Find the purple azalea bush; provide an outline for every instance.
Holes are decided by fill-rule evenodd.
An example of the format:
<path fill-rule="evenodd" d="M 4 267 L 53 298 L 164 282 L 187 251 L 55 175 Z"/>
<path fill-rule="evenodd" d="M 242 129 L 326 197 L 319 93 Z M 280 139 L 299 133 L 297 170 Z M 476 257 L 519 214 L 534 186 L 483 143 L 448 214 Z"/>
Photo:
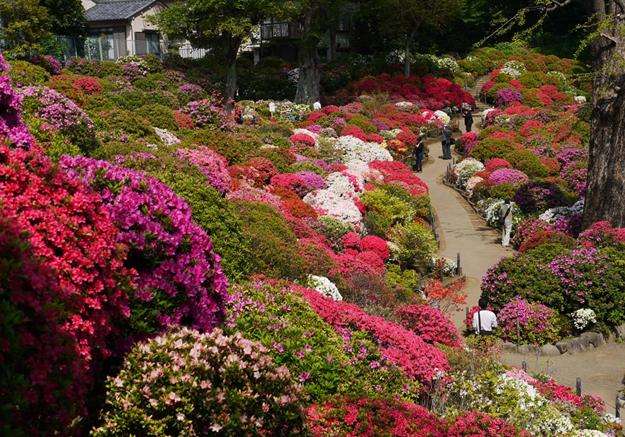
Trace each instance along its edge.
<path fill-rule="evenodd" d="M 24 97 L 34 99 L 37 110 L 36 115 L 45 122 L 44 129 L 49 129 L 61 131 L 75 127 L 83 126 L 90 130 L 94 129 L 94 125 L 89 117 L 75 102 L 54 90 L 50 88 L 39 86 L 32 86 L 24 88 L 21 92 Z"/>
<path fill-rule="evenodd" d="M 228 163 L 226 158 L 209 148 L 204 146 L 193 149 L 186 149 L 182 148 L 177 150 L 174 154 L 179 158 L 185 160 L 194 166 L 198 168 L 207 179 L 210 185 L 217 189 L 221 194 L 225 194 L 230 191 L 231 183 L 231 178 L 228 169 Z"/>
<path fill-rule="evenodd" d="M 13 88 L 9 76 L 0 76 L 0 135 L 8 139 L 11 143 L 17 147 L 30 148 L 34 143 L 34 139 L 23 122 L 21 115 L 22 100 L 22 96 L 16 93 Z M 3 69 L 6 62 L 0 53 L 0 69 Z"/>
<path fill-rule="evenodd" d="M 496 170 L 492 172 L 488 179 L 489 184 L 493 185 L 510 184 L 521 184 L 527 182 L 529 179 L 527 175 L 523 172 L 519 170 L 515 169 L 507 168 L 502 168 Z"/>
<path fill-rule="evenodd" d="M 129 250 L 127 265 L 138 272 L 139 278 L 132 315 L 142 324 L 146 326 L 142 329 L 150 333 L 171 325 L 187 325 L 202 331 L 209 331 L 223 319 L 225 302 L 227 298 L 227 280 L 222 271 L 219 255 L 214 252 L 211 240 L 204 230 L 192 220 L 190 207 L 168 187 L 156 179 L 139 172 L 115 166 L 107 162 L 84 157 L 63 156 L 59 165 L 71 177 L 83 181 L 99 192 L 114 222 L 120 230 L 118 242 L 127 246 Z"/>
<path fill-rule="evenodd" d="M 223 129 L 229 129 L 234 123 L 234 121 L 221 105 L 210 99 L 203 99 L 189 102 L 182 110 L 182 112 L 188 114 L 199 128 L 207 125 L 214 125 Z"/>
<path fill-rule="evenodd" d="M 586 292 L 595 285 L 593 279 L 601 276 L 606 267 L 606 262 L 605 255 L 601 254 L 597 248 L 593 247 L 581 247 L 573 250 L 568 254 L 557 257 L 549 263 L 549 268 L 558 280 L 568 298 L 580 304 L 587 304 L 587 299 Z"/>
<path fill-rule="evenodd" d="M 522 102 L 523 98 L 521 93 L 517 89 L 511 88 L 506 88 L 498 91 L 496 97 L 496 105 L 499 107 L 505 107 L 510 105 L 514 103 L 518 103 Z"/>
<path fill-rule="evenodd" d="M 179 86 L 179 91 L 193 99 L 197 99 L 201 98 L 204 93 L 204 91 L 202 87 L 196 84 L 190 83 L 185 83 Z"/>
<path fill-rule="evenodd" d="M 558 334 L 557 329 L 554 325 L 556 315 L 555 311 L 544 305 L 536 302 L 532 304 L 518 296 L 502 307 L 498 314 L 498 320 L 501 331 L 502 338 L 517 343 L 543 344 L 548 342 L 557 340 Z"/>

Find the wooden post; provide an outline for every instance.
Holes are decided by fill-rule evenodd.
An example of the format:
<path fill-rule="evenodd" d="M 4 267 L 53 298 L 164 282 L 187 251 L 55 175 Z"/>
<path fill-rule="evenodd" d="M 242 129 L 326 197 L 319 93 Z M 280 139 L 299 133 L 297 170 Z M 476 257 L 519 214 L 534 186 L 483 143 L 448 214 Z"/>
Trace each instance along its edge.
<path fill-rule="evenodd" d="M 526 361 L 522 361 L 522 370 L 525 372 L 527 372 L 527 363 Z"/>
<path fill-rule="evenodd" d="M 461 261 L 461 257 L 459 251 L 457 254 L 457 262 L 456 271 L 456 275 L 460 276 L 462 272 Z"/>
<path fill-rule="evenodd" d="M 620 406 L 621 400 L 618 394 L 616 395 L 615 408 L 615 416 L 616 418 L 620 418 L 620 410 L 621 404 Z"/>
<path fill-rule="evenodd" d="M 582 390 L 582 382 L 580 377 L 577 377 L 576 380 L 576 394 L 579 396 L 581 396 Z"/>

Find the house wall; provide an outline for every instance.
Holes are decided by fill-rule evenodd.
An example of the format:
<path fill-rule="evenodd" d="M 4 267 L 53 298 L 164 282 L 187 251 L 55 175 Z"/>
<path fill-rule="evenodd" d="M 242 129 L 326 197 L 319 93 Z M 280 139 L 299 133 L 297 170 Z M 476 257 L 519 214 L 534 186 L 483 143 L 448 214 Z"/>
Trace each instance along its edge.
<path fill-rule="evenodd" d="M 161 3 L 157 3 L 139 15 L 136 16 L 130 21 L 126 27 L 126 36 L 128 43 L 128 47 L 133 47 L 136 43 L 136 33 L 147 31 L 158 31 L 158 27 L 148 21 L 148 17 L 161 11 L 166 7 Z"/>

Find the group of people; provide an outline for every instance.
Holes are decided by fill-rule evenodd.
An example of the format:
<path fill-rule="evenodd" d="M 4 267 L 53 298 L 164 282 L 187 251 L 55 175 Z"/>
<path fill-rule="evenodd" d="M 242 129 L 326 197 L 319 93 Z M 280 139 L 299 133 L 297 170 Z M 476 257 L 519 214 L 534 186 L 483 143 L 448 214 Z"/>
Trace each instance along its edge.
<path fill-rule="evenodd" d="M 425 144 L 426 134 L 422 131 L 418 137 L 418 141 L 412 150 L 413 160 L 414 161 L 413 168 L 414 172 L 421 172 L 424 158 L 425 158 Z M 449 123 L 446 123 L 442 129 L 442 159 L 447 160 L 452 160 L 451 148 L 453 141 L 453 131 Z M 471 107 L 467 105 L 463 105 L 461 112 L 465 123 L 466 132 L 470 132 L 474 121 Z"/>

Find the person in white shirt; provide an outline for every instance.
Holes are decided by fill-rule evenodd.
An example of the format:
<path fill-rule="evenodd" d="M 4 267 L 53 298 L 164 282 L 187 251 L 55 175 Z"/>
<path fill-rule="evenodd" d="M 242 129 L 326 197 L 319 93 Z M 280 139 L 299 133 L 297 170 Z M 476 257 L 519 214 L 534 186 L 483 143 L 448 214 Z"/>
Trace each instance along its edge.
<path fill-rule="evenodd" d="M 480 309 L 473 315 L 473 319 L 472 324 L 474 331 L 479 335 L 491 335 L 493 331 L 497 326 L 497 318 L 494 312 L 487 310 L 488 305 L 488 301 L 485 297 L 481 297 L 478 303 Z"/>
<path fill-rule="evenodd" d="M 507 248 L 510 244 L 511 235 L 513 224 L 513 204 L 507 199 L 501 207 L 501 211 L 502 235 L 502 245 Z"/>

